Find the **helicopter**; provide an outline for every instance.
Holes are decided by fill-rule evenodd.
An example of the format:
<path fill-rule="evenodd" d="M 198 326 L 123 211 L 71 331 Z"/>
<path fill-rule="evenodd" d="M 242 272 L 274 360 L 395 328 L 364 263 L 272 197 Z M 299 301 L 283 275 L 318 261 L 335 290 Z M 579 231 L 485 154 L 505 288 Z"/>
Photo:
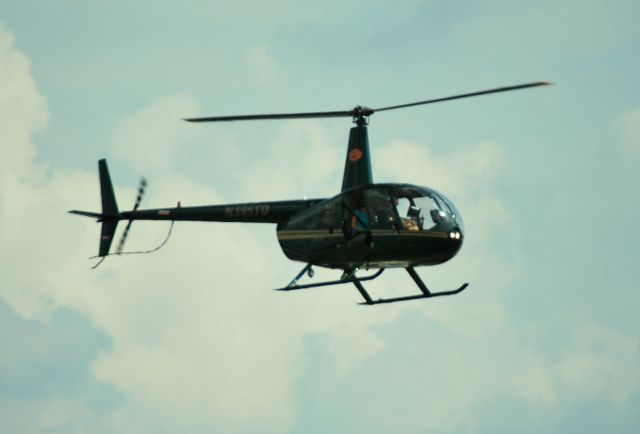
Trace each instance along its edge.
<path fill-rule="evenodd" d="M 365 301 L 359 304 L 373 305 L 459 294 L 469 286 L 468 282 L 450 291 L 432 292 L 416 272 L 415 267 L 441 264 L 453 258 L 461 248 L 465 237 L 464 223 L 458 210 L 447 197 L 431 188 L 407 184 L 373 182 L 368 132 L 369 116 L 379 112 L 488 94 L 548 85 L 546 80 L 373 109 L 359 104 L 351 110 L 186 118 L 185 121 L 196 123 L 284 119 L 350 117 L 355 125 L 350 129 L 341 192 L 331 198 L 241 203 L 182 207 L 179 202 L 176 207 L 138 210 L 146 187 L 146 180 L 142 178 L 133 210 L 119 212 L 106 159 L 98 161 L 102 209 L 101 213 L 73 210 L 69 213 L 97 219 L 102 224 L 98 255 L 102 262 L 109 255 L 121 253 L 133 221 L 142 220 L 191 221 L 258 223 L 276 224 L 277 240 L 287 259 L 307 264 L 287 285 L 276 290 L 285 291 L 352 283 Z M 380 276 L 385 269 L 404 268 L 420 290 L 419 294 L 397 297 L 373 299 L 362 284 Z M 313 279 L 315 266 L 343 271 L 341 277 L 335 280 L 303 284 L 297 283 L 305 274 Z M 110 252 L 118 222 L 128 220 L 114 254 Z M 363 270 L 378 270 L 364 277 L 356 274 Z"/>

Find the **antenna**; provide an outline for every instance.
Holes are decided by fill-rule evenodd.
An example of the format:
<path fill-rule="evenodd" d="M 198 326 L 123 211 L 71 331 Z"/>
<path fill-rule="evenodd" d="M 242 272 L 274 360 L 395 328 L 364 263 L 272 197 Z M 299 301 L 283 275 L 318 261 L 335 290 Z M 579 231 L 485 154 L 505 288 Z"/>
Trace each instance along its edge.
<path fill-rule="evenodd" d="M 296 174 L 294 173 L 292 173 L 295 182 L 303 198 L 303 200 L 307 200 L 307 197 L 302 188 L 298 178 Z"/>

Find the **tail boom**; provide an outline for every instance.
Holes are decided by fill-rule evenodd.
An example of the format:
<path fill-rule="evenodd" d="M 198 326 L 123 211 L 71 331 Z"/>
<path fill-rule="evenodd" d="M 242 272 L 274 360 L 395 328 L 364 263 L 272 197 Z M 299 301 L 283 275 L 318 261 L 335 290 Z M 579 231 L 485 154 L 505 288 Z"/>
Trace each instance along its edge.
<path fill-rule="evenodd" d="M 229 204 L 223 205 L 212 205 L 138 210 L 141 191 L 133 210 L 120 212 L 116 200 L 106 160 L 102 159 L 98 162 L 102 209 L 101 213 L 77 210 L 71 210 L 69 213 L 95 219 L 102 224 L 101 231 L 98 256 L 103 257 L 109 254 L 119 220 L 128 220 L 130 225 L 132 221 L 137 220 L 201 221 L 214 222 L 277 223 L 290 219 L 294 215 L 327 199 L 294 200 Z"/>

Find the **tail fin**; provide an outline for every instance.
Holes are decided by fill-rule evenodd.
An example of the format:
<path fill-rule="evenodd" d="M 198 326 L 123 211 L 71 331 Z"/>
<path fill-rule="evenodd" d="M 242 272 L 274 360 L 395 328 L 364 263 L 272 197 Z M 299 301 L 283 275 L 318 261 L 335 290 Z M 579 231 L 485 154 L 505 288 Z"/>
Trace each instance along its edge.
<path fill-rule="evenodd" d="M 107 220 L 103 220 L 102 224 L 101 233 L 98 256 L 103 257 L 108 255 L 113 239 L 117 226 L 118 220 L 112 219 Z"/>
<path fill-rule="evenodd" d="M 99 250 L 98 256 L 103 257 L 108 255 L 120 216 L 107 164 L 106 159 L 102 159 L 98 162 L 102 207 L 102 213 L 98 213 L 74 210 L 68 212 L 84 216 L 97 218 L 98 222 L 102 222 Z"/>
<path fill-rule="evenodd" d="M 102 211 L 103 215 L 107 215 L 117 217 L 119 213 L 111 180 L 107 164 L 106 159 L 102 159 L 98 161 L 102 204 Z"/>

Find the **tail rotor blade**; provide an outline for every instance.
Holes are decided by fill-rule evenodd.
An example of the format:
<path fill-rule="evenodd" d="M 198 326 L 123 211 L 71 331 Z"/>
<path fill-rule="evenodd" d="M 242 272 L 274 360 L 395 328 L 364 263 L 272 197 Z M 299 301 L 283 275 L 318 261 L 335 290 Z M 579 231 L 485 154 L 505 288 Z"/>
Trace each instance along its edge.
<path fill-rule="evenodd" d="M 139 208 L 147 186 L 147 182 L 146 178 L 142 177 L 139 185 L 138 192 L 134 206 L 133 211 L 137 210 Z M 127 225 L 124 230 L 119 242 L 116 252 L 117 254 L 121 254 L 131 226 L 134 220 L 129 220 Z"/>
<path fill-rule="evenodd" d="M 117 254 L 121 254 L 127 237 L 131 226 L 133 221 L 134 220 L 129 220 L 127 225 L 120 239 L 116 252 Z"/>
<path fill-rule="evenodd" d="M 138 190 L 138 192 L 135 204 L 133 210 L 137 210 L 141 202 L 143 196 L 145 192 L 147 184 L 147 181 L 145 177 L 141 178 Z"/>

